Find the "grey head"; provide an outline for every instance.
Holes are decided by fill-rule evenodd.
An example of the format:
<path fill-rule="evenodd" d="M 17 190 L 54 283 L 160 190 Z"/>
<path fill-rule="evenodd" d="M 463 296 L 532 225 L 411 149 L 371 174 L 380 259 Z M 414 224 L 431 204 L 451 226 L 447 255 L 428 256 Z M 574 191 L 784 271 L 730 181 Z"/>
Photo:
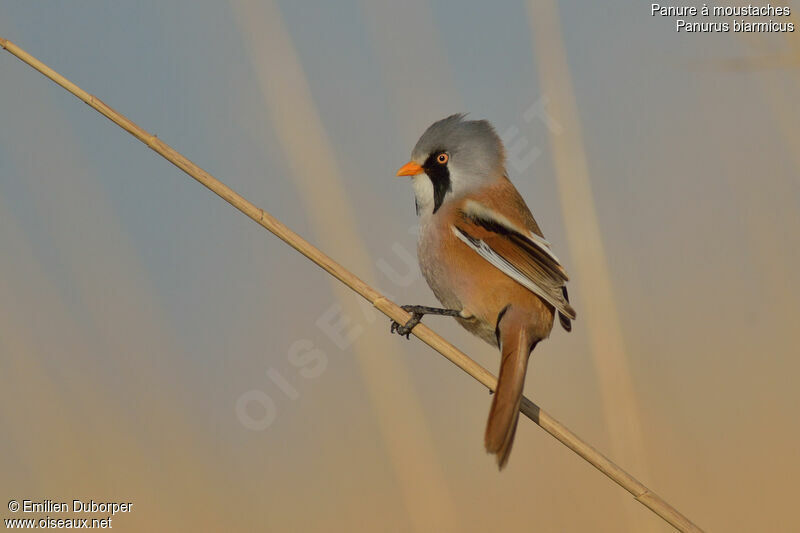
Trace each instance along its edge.
<path fill-rule="evenodd" d="M 490 123 L 485 120 L 465 120 L 465 114 L 455 114 L 434 123 L 423 133 L 412 152 L 410 162 L 399 171 L 398 175 L 412 175 L 418 215 L 434 214 L 446 199 L 463 194 L 505 176 L 505 151 L 501 140 Z"/>

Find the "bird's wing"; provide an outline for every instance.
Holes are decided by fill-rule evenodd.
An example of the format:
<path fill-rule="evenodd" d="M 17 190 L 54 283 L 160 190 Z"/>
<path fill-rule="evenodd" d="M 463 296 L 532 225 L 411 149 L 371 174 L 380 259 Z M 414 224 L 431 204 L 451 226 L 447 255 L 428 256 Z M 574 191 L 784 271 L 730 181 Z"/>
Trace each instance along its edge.
<path fill-rule="evenodd" d="M 576 312 L 569 303 L 566 290 L 567 273 L 551 250 L 548 242 L 540 236 L 513 223 L 501 214 L 474 200 L 467 200 L 459 210 L 459 216 L 452 228 L 454 235 L 494 266 L 550 304 L 559 312 L 561 322 L 565 329 L 570 329 L 569 320 L 576 318 Z"/>

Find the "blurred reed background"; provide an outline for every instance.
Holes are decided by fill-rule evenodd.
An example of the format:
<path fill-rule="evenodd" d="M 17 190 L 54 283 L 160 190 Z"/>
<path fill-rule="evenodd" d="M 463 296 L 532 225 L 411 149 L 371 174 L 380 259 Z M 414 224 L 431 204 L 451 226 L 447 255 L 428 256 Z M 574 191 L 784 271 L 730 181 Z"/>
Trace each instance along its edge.
<path fill-rule="evenodd" d="M 800 50 L 797 35 L 675 34 L 673 20 L 650 17 L 648 4 L 549 1 L 492 5 L 476 2 L 346 2 L 326 3 L 178 0 L 171 2 L 0 3 L 0 32 L 169 143 L 401 303 L 434 303 L 416 268 L 413 198 L 408 182 L 391 177 L 428 123 L 456 111 L 491 120 L 508 143 L 510 174 L 572 275 L 571 295 L 580 314 L 572 335 L 555 332 L 536 352 L 525 392 L 533 399 L 701 525 L 711 531 L 795 531 L 800 525 L 793 508 L 800 466 L 795 322 L 800 316 L 800 110 L 796 104 Z M 120 530 L 417 531 L 670 531 L 666 524 L 534 425 L 523 420 L 509 467 L 499 475 L 481 445 L 490 398 L 480 386 L 421 344 L 389 336 L 387 321 L 330 280 L 320 270 L 8 53 L 0 58 L 0 499 L 134 501 L 134 512 L 113 519 Z M 446 319 L 429 318 L 430 325 L 495 372 L 496 353 Z"/>

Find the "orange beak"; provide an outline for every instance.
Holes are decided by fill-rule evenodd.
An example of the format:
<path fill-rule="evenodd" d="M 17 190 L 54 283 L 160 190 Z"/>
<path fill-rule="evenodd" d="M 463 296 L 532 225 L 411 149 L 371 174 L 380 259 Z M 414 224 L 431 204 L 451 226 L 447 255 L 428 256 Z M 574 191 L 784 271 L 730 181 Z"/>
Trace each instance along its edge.
<path fill-rule="evenodd" d="M 424 171 L 422 167 L 414 161 L 410 161 L 404 165 L 397 171 L 396 176 L 413 176 L 424 173 Z"/>

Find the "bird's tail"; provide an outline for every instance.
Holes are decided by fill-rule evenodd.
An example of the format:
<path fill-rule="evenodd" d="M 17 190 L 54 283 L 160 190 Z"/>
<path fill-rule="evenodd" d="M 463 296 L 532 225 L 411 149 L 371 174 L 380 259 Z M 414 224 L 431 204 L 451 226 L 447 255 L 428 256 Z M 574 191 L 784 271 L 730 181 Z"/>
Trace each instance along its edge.
<path fill-rule="evenodd" d="M 509 324 L 498 324 L 498 329 L 501 352 L 501 363 L 497 386 L 490 410 L 485 435 L 485 446 L 488 453 L 496 454 L 498 466 L 501 470 L 508 461 L 515 434 L 519 416 L 519 411 L 529 356 L 538 339 L 533 339 L 524 327 L 515 327 L 508 320 Z"/>

